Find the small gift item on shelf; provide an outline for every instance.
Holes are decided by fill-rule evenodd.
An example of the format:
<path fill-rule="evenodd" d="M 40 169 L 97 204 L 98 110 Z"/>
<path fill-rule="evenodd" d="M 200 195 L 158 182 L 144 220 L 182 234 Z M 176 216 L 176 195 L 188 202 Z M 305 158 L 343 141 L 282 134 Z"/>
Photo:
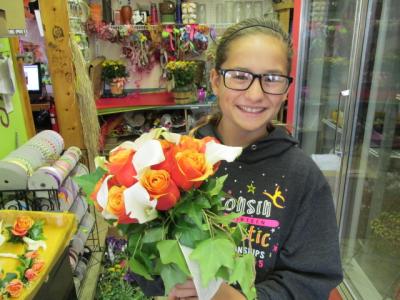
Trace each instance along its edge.
<path fill-rule="evenodd" d="M 124 86 L 127 81 L 128 73 L 125 65 L 121 61 L 117 60 L 105 60 L 102 64 L 102 78 L 105 83 L 109 85 L 112 96 L 119 96 L 123 94 L 124 90 Z"/>
<path fill-rule="evenodd" d="M 155 3 L 151 3 L 150 10 L 150 23 L 151 25 L 155 25 L 159 24 L 159 19 L 158 14 L 157 7 Z"/>
<path fill-rule="evenodd" d="M 159 8 L 161 16 L 161 23 L 164 24 L 174 24 L 175 22 L 175 3 L 172 1 L 168 0 L 164 0 L 164 2 L 159 3 Z"/>
<path fill-rule="evenodd" d="M 197 67 L 196 63 L 193 61 L 170 61 L 166 66 L 167 76 L 172 86 L 172 90 L 177 104 L 185 104 L 192 103 L 197 101 L 194 80 L 195 75 Z"/>
<path fill-rule="evenodd" d="M 121 7 L 120 12 L 120 18 L 121 24 L 126 25 L 127 25 L 131 24 L 132 14 L 132 10 L 131 6 L 127 5 L 125 5 Z"/>
<path fill-rule="evenodd" d="M 182 3 L 182 23 L 185 24 L 196 24 L 197 22 L 197 4 L 193 2 L 184 2 L 186 3 Z"/>

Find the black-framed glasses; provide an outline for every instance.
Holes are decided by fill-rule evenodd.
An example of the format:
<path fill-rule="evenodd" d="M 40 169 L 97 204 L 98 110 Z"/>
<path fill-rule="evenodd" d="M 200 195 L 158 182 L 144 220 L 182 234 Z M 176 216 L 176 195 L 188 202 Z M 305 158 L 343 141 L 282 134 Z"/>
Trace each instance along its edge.
<path fill-rule="evenodd" d="M 290 85 L 294 78 L 285 75 L 269 73 L 263 74 L 256 74 L 246 71 L 231 69 L 220 69 L 219 72 L 223 77 L 224 85 L 229 89 L 239 91 L 244 91 L 248 89 L 253 83 L 256 78 L 258 78 L 262 89 L 264 93 L 274 95 L 281 95 L 286 93 Z"/>

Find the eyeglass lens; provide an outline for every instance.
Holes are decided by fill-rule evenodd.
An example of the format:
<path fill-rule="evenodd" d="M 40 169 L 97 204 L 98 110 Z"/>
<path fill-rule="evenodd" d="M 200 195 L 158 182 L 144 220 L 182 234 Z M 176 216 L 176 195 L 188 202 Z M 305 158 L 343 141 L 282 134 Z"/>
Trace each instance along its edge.
<path fill-rule="evenodd" d="M 234 70 L 228 70 L 224 72 L 224 77 L 225 87 L 236 90 L 247 90 L 250 86 L 254 80 L 253 79 L 254 75 L 251 73 L 242 71 Z M 289 85 L 289 79 L 285 77 L 280 75 L 270 74 L 263 74 L 261 78 L 261 84 L 262 88 L 265 93 L 276 94 L 282 94 L 286 92 Z"/>

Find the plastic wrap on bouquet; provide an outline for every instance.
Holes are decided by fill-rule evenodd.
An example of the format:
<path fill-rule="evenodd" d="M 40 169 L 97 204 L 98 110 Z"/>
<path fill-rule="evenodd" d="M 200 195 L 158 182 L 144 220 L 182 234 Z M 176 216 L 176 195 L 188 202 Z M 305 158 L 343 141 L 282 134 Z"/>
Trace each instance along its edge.
<path fill-rule="evenodd" d="M 192 276 L 193 281 L 195 285 L 199 300 L 210 300 L 215 295 L 223 281 L 223 280 L 218 278 L 210 281 L 207 287 L 203 287 L 201 280 L 200 268 L 198 263 L 190 259 L 189 257 L 193 250 L 190 248 L 179 244 L 185 259 L 188 267 Z"/>

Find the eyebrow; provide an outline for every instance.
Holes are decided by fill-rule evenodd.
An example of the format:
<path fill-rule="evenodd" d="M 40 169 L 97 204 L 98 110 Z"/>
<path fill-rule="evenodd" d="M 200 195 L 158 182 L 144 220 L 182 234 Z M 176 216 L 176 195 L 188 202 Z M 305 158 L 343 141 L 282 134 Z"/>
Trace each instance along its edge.
<path fill-rule="evenodd" d="M 246 68 L 238 67 L 234 67 L 230 68 L 224 68 L 222 69 L 234 70 L 248 72 L 256 74 L 272 74 L 281 75 L 285 75 L 285 73 L 280 70 L 277 69 L 273 70 L 269 70 L 265 72 L 259 73 L 255 73 L 250 70 Z"/>

